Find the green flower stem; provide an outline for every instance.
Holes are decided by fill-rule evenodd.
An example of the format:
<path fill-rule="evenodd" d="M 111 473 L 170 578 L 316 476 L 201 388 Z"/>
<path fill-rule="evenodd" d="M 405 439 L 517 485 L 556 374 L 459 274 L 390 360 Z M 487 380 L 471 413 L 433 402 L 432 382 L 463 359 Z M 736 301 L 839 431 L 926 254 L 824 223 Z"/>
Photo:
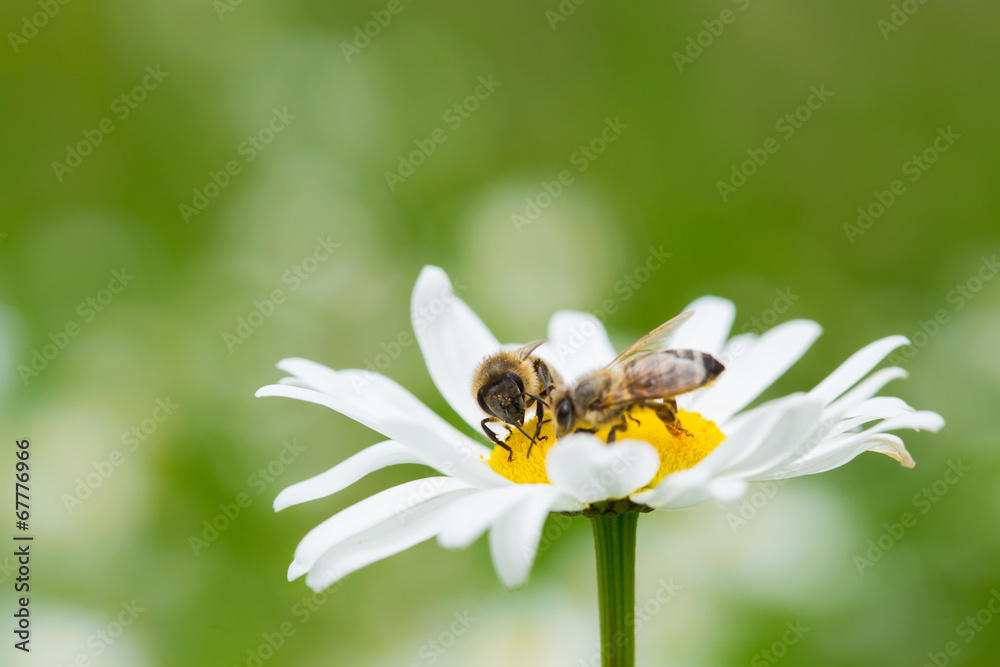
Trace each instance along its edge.
<path fill-rule="evenodd" d="M 613 514 L 596 514 L 591 517 L 595 539 L 600 615 L 602 667 L 635 667 L 635 558 L 636 530 L 639 513 L 635 511 Z"/>

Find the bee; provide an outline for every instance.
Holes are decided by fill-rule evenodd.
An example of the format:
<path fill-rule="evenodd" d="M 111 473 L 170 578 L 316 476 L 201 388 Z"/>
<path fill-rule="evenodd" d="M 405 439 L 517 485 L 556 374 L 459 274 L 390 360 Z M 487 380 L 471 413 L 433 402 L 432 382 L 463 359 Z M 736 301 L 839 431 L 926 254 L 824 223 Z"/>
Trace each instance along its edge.
<path fill-rule="evenodd" d="M 541 340 L 512 351 L 500 351 L 485 358 L 474 371 L 472 383 L 472 392 L 481 408 L 489 417 L 482 420 L 481 427 L 489 439 L 509 452 L 508 460 L 512 460 L 513 453 L 510 447 L 498 439 L 496 433 L 487 425 L 499 423 L 515 428 L 531 440 L 527 455 L 540 436 L 546 402 L 555 386 L 562 383 L 559 374 L 541 359 L 532 355 L 533 351 L 545 341 Z M 529 436 L 523 429 L 526 413 L 534 404 L 535 408 L 536 425 L 534 436 Z"/>
<path fill-rule="evenodd" d="M 676 422 L 677 405 L 675 397 L 702 387 L 717 378 L 724 369 L 724 365 L 708 353 L 686 349 L 667 349 L 672 332 L 692 316 L 693 311 L 687 311 L 658 327 L 632 345 L 605 367 L 586 374 L 570 386 L 558 386 L 550 394 L 556 438 L 574 431 L 594 432 L 612 423 L 606 442 L 613 443 L 618 432 L 625 430 L 628 410 L 633 406 L 650 407 L 673 434 L 684 432 Z"/>

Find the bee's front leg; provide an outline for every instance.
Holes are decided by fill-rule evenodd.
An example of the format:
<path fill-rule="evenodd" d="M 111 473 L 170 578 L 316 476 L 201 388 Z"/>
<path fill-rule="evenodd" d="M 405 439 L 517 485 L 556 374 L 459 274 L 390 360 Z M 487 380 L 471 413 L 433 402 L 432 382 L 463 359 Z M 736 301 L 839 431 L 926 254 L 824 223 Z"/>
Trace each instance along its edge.
<path fill-rule="evenodd" d="M 530 454 L 535 442 L 539 438 L 543 422 L 544 410 L 544 406 L 542 401 L 536 399 L 536 411 L 535 415 L 536 419 L 536 428 L 527 452 L 526 457 L 530 457 Z"/>
<path fill-rule="evenodd" d="M 498 420 L 491 418 L 486 418 L 481 421 L 481 426 L 483 431 L 492 442 L 508 451 L 508 462 L 512 461 L 513 454 L 512 449 L 503 442 L 498 439 L 496 433 L 486 425 L 489 423 L 497 423 Z"/>

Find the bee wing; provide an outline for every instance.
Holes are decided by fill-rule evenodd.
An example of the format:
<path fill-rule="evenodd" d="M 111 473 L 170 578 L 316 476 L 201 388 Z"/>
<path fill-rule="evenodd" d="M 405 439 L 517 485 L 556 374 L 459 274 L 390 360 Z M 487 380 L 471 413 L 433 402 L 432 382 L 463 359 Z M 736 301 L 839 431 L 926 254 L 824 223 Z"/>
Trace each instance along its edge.
<path fill-rule="evenodd" d="M 668 350 L 653 354 L 647 354 L 630 358 L 620 370 L 619 376 L 612 389 L 602 396 L 596 407 L 604 409 L 635 403 L 642 400 L 663 399 L 693 391 L 711 382 L 724 370 L 724 366 L 710 354 L 693 350 Z"/>
<path fill-rule="evenodd" d="M 693 315 L 695 311 L 686 311 L 659 326 L 645 335 L 616 357 L 608 366 L 612 367 L 621 364 L 626 360 L 637 355 L 646 355 L 664 351 L 668 348 L 674 332 Z"/>
<path fill-rule="evenodd" d="M 531 355 L 533 351 L 546 342 L 546 338 L 541 340 L 535 341 L 515 350 L 514 353 L 519 361 L 524 361 Z"/>

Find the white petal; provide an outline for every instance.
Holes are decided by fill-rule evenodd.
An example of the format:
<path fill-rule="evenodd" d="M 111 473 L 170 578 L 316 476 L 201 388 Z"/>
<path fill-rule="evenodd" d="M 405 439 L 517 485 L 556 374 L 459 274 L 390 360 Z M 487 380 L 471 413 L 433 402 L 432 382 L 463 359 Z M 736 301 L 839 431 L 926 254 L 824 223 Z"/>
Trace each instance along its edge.
<path fill-rule="evenodd" d="M 895 335 L 887 337 L 869 344 L 854 354 L 809 393 L 819 397 L 828 403 L 834 400 L 857 383 L 864 377 L 891 352 L 901 346 L 909 344 L 909 340 L 904 336 Z"/>
<path fill-rule="evenodd" d="M 355 571 L 373 563 L 398 553 L 435 536 L 442 529 L 443 512 L 447 507 L 468 497 L 475 490 L 458 490 L 428 500 L 415 507 L 405 523 L 400 524 L 393 519 L 386 520 L 325 551 L 310 569 L 305 583 L 318 592 Z"/>
<path fill-rule="evenodd" d="M 718 380 L 702 392 L 692 404 L 692 409 L 723 426 L 725 421 L 756 398 L 800 358 L 810 347 L 822 331 L 819 325 L 809 320 L 793 320 L 774 327 L 765 333 L 740 356 L 733 358 Z"/>
<path fill-rule="evenodd" d="M 516 484 L 512 486 L 482 491 L 450 506 L 445 512 L 444 526 L 438 537 L 439 544 L 447 548 L 465 548 L 474 542 L 505 515 L 532 494 L 552 487 L 542 484 Z"/>
<path fill-rule="evenodd" d="M 895 379 L 904 378 L 909 375 L 904 369 L 897 367 L 887 367 L 874 373 L 859 383 L 836 400 L 829 404 L 824 412 L 824 419 L 835 419 L 859 403 L 872 397 L 889 382 Z"/>
<path fill-rule="evenodd" d="M 589 313 L 567 310 L 558 311 L 551 317 L 548 327 L 548 341 L 536 350 L 537 355 L 554 366 L 567 384 L 573 382 L 586 373 L 606 365 L 614 359 L 616 354 L 603 325 L 598 318 Z"/>
<path fill-rule="evenodd" d="M 304 386 L 351 403 L 368 406 L 373 414 L 394 414 L 400 416 L 411 416 L 415 419 L 448 424 L 445 420 L 431 410 L 411 393 L 393 380 L 376 372 L 357 369 L 334 370 L 311 360 L 299 358 L 288 358 L 280 361 L 276 366 L 299 380 L 292 386 Z M 282 384 L 291 384 L 284 380 Z"/>
<path fill-rule="evenodd" d="M 472 376 L 476 367 L 486 356 L 500 350 L 500 344 L 483 322 L 464 302 L 455 295 L 450 281 L 444 271 L 437 267 L 425 266 L 415 285 L 411 302 L 413 324 L 416 338 L 433 382 L 451 407 L 471 426 L 478 431 L 484 415 L 471 393 Z"/>
<path fill-rule="evenodd" d="M 841 413 L 842 433 L 862 424 L 878 419 L 887 419 L 916 411 L 900 398 L 887 396 L 877 396 L 858 403 Z"/>
<path fill-rule="evenodd" d="M 770 401 L 740 415 L 738 422 L 734 421 L 729 424 L 726 437 L 716 448 L 690 470 L 697 474 L 703 475 L 705 479 L 717 475 L 754 455 L 758 448 L 764 445 L 773 428 L 786 413 L 800 404 L 803 399 L 804 394 L 795 394 Z M 669 474 L 663 481 L 670 479 Z"/>
<path fill-rule="evenodd" d="M 287 572 L 287 580 L 290 582 L 304 575 L 309 571 L 308 567 L 293 560 L 289 566 Z"/>
<path fill-rule="evenodd" d="M 450 431 L 454 439 L 448 439 L 442 429 L 414 421 L 405 421 L 398 414 L 389 412 L 389 418 L 377 412 L 377 406 L 356 404 L 334 396 L 302 388 L 282 385 L 270 385 L 259 389 L 256 396 L 281 396 L 311 402 L 329 407 L 348 416 L 394 440 L 407 446 L 428 465 L 447 475 L 464 479 L 474 486 L 492 486 L 510 482 L 489 469 L 486 459 L 489 455 L 490 450 L 479 445 L 456 430 Z"/>
<path fill-rule="evenodd" d="M 690 470 L 684 470 L 667 476 L 656 488 L 640 492 L 632 495 L 631 500 L 637 503 L 660 509 L 684 509 L 698 504 L 712 498 L 709 486 L 710 481 L 699 474 L 692 474 Z"/>
<path fill-rule="evenodd" d="M 548 450 L 546 457 L 546 472 L 553 485 L 584 503 L 623 498 L 649 483 L 656 474 L 659 466 L 659 456 L 655 448 L 647 442 L 636 440 L 623 440 L 607 445 L 594 435 L 583 433 L 574 433 L 562 438 Z"/>
<path fill-rule="evenodd" d="M 747 480 L 742 478 L 729 478 L 725 479 L 713 480 L 709 482 L 707 489 L 712 498 L 721 503 L 731 503 L 740 499 L 746 492 L 749 486 Z"/>
<path fill-rule="evenodd" d="M 816 429 L 821 408 L 819 401 L 802 394 L 798 394 L 771 401 L 746 414 L 739 426 L 703 460 L 691 468 L 667 475 L 654 489 L 632 495 L 633 501 L 661 508 L 678 509 L 691 506 L 713 497 L 723 502 L 728 502 L 745 487 L 746 479 L 760 471 L 770 469 L 801 453 L 801 442 Z"/>
<path fill-rule="evenodd" d="M 445 477 L 433 477 L 411 481 L 386 490 L 364 499 L 334 515 L 309 532 L 301 541 L 295 551 L 295 561 L 309 569 L 323 553 L 334 546 L 385 521 L 397 527 L 404 526 L 420 506 L 436 497 L 471 488 L 460 481 Z"/>
<path fill-rule="evenodd" d="M 514 588 L 522 585 L 526 582 L 538 550 L 538 544 L 547 515 L 559 500 L 561 493 L 556 488 L 542 486 L 506 514 L 495 524 L 490 532 L 490 548 L 494 566 L 501 581 L 507 588 Z"/>
<path fill-rule="evenodd" d="M 635 502 L 659 509 L 670 510 L 685 509 L 713 499 L 721 503 L 729 503 L 738 500 L 748 489 L 748 481 L 742 478 L 719 478 L 705 479 L 700 475 L 693 474 L 690 470 L 683 470 L 668 476 L 671 480 L 666 484 L 662 484 L 654 489 L 635 494 L 630 498 Z"/>
<path fill-rule="evenodd" d="M 879 434 L 867 442 L 867 451 L 875 452 L 884 454 L 894 459 L 904 467 L 911 468 L 915 467 L 915 462 L 907 450 L 901 438 L 891 434 Z"/>
<path fill-rule="evenodd" d="M 481 454 L 473 453 L 461 447 L 459 442 L 442 440 L 438 434 L 422 425 L 389 422 L 387 425 L 391 431 L 405 431 L 406 435 L 405 443 L 418 454 L 427 466 L 479 488 L 489 488 L 514 484 L 510 480 L 493 471 L 488 464 L 489 453 Z"/>
<path fill-rule="evenodd" d="M 674 333 L 670 346 L 675 349 L 694 349 L 717 355 L 721 353 L 727 337 L 734 321 L 736 309 L 731 301 L 716 296 L 705 296 L 694 301 L 682 311 L 694 310 L 695 314 Z"/>
<path fill-rule="evenodd" d="M 790 406 L 775 423 L 758 447 L 746 456 L 740 458 L 737 463 L 726 468 L 724 476 L 751 479 L 763 474 L 801 455 L 805 450 L 812 434 L 819 428 L 823 405 L 818 399 L 805 396 Z"/>
<path fill-rule="evenodd" d="M 843 465 L 870 448 L 881 453 L 886 453 L 905 465 L 912 465 L 912 459 L 899 440 L 886 439 L 883 432 L 900 429 L 909 429 L 937 431 L 944 425 L 943 419 L 936 413 L 928 411 L 918 411 L 883 421 L 860 433 L 842 435 L 821 443 L 803 456 L 769 473 L 766 478 L 773 479 L 793 477 L 824 472 Z"/>
<path fill-rule="evenodd" d="M 282 490 L 274 500 L 274 510 L 279 511 L 294 505 L 329 496 L 349 486 L 370 473 L 388 466 L 409 463 L 424 463 L 411 449 L 395 441 L 386 441 L 371 446 L 357 453 L 339 464 L 320 474 L 292 485 Z"/>
<path fill-rule="evenodd" d="M 489 449 L 462 434 L 406 389 L 391 379 L 380 374 L 364 370 L 351 369 L 336 371 L 312 361 L 292 358 L 279 361 L 278 368 L 296 377 L 300 384 L 305 383 L 307 387 L 331 397 L 330 407 L 378 431 L 373 424 L 385 419 L 402 419 L 424 424 L 448 440 L 464 441 L 462 446 L 476 454 L 489 453 Z"/>
<path fill-rule="evenodd" d="M 719 354 L 715 355 L 727 369 L 733 366 L 737 360 L 747 354 L 757 344 L 758 336 L 753 333 L 736 334 L 726 342 Z M 709 386 L 683 394 L 676 399 L 679 407 L 685 410 L 699 412 L 697 406 L 703 395 L 711 393 L 714 385 Z"/>

